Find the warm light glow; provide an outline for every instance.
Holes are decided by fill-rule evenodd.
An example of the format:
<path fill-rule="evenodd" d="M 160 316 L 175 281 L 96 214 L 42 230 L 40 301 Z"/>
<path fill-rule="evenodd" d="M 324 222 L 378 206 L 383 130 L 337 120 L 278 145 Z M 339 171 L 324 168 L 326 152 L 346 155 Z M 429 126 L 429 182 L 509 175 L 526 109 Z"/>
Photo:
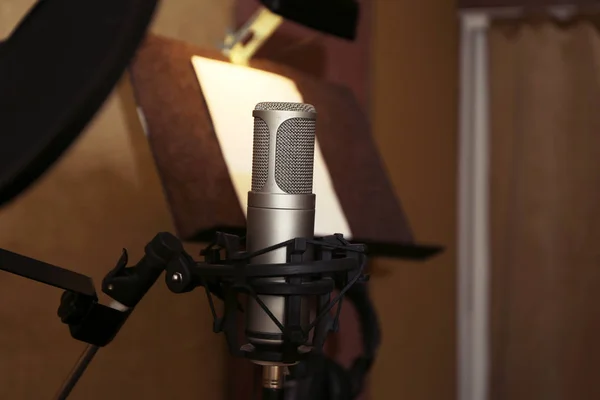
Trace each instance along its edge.
<path fill-rule="evenodd" d="M 206 101 L 213 125 L 239 201 L 244 214 L 247 210 L 247 194 L 251 186 L 252 149 L 253 145 L 253 122 L 252 111 L 258 102 L 303 102 L 303 97 L 293 81 L 285 77 L 260 70 L 206 58 L 194 56 L 192 62 Z M 350 238 L 351 234 L 347 220 L 340 205 L 338 197 L 333 187 L 328 169 L 321 153 L 317 137 L 315 152 L 314 179 L 314 191 L 317 200 L 315 227 L 315 235 L 323 235 L 341 233 Z M 317 136 L 319 132 L 317 118 Z"/>

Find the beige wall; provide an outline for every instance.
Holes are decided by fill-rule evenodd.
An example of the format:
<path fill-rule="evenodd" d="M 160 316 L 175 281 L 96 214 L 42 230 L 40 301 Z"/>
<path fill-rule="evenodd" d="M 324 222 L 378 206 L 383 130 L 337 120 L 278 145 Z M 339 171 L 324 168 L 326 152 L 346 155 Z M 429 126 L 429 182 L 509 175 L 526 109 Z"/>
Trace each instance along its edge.
<path fill-rule="evenodd" d="M 443 244 L 448 248 L 443 255 L 425 263 L 399 262 L 381 259 L 375 264 L 378 270 L 383 269 L 386 276 L 372 279 L 372 293 L 383 324 L 383 344 L 371 379 L 373 399 L 447 400 L 455 398 L 455 208 L 457 85 L 457 23 L 453 2 L 444 0 L 403 1 L 399 0 L 374 0 L 373 85 L 371 114 L 376 138 L 418 241 Z"/>
<path fill-rule="evenodd" d="M 0 247 L 18 252 L 93 276 L 97 284 L 114 265 L 123 247 L 130 249 L 130 260 L 137 260 L 143 254 L 143 246 L 159 231 L 173 228 L 148 146 L 136 118 L 129 83 L 123 80 L 97 117 L 67 154 L 33 187 L 16 201 L 0 210 Z M 201 294 L 175 295 L 169 293 L 161 279 L 141 303 L 113 344 L 101 350 L 89 370 L 73 393 L 72 399 L 180 399 L 197 398 L 199 389 L 203 391 L 202 399 L 222 399 L 225 350 L 222 337 L 212 333 L 208 306 Z M 0 274 L 0 373 L 0 398 L 41 399 L 51 398 L 83 349 L 83 344 L 71 339 L 66 328 L 56 316 L 61 291 L 6 274 Z M 232 0 L 165 0 L 153 25 L 153 31 L 207 46 L 216 46 L 230 23 Z M 4 0 L 0 6 L 0 37 L 5 37 L 34 1 L 30 0 Z"/>

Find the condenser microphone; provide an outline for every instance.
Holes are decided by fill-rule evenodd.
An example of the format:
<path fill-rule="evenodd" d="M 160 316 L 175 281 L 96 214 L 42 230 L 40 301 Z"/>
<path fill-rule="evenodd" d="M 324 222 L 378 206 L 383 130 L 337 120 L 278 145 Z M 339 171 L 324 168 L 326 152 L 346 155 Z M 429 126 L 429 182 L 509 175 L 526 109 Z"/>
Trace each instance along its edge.
<path fill-rule="evenodd" d="M 284 399 L 284 374 L 292 380 L 302 378 L 302 369 L 298 364 L 323 354 L 323 348 L 328 333 L 337 329 L 343 297 L 355 284 L 365 282 L 366 246 L 350 243 L 340 233 L 314 238 L 316 196 L 313 192 L 313 177 L 315 150 L 316 111 L 312 105 L 299 103 L 265 102 L 257 104 L 253 112 L 254 127 L 251 189 L 248 194 L 246 237 L 217 231 L 214 239 L 202 252 L 203 262 L 170 262 L 166 269 L 167 284 L 174 293 L 188 292 L 199 286 L 204 287 L 214 320 L 213 331 L 224 333 L 231 355 L 248 359 L 261 366 L 263 372 L 262 387 L 264 400 Z M 246 311 L 244 343 L 240 341 L 239 313 Z M 214 305 L 213 296 L 223 299 L 224 307 L 220 317 Z M 247 294 L 246 308 L 239 305 L 239 294 Z M 331 297 L 337 287 L 338 293 Z"/>
<path fill-rule="evenodd" d="M 254 126 L 251 190 L 248 194 L 246 250 L 250 253 L 296 238 L 313 239 L 315 219 L 315 196 L 312 192 L 313 185 L 314 152 L 315 144 L 316 110 L 312 105 L 299 103 L 271 102 L 258 103 L 253 112 Z M 256 301 L 252 298 L 248 300 L 246 330 L 246 334 L 251 344 L 258 347 L 275 349 L 283 343 L 283 334 L 280 328 Z M 260 295 L 260 299 L 278 321 L 284 326 L 289 313 L 300 313 L 300 323 L 303 328 L 309 324 L 310 312 L 306 298 L 290 305 L 284 296 Z M 283 247 L 252 258 L 251 264 L 282 264 L 289 262 L 287 249 Z M 285 278 L 260 278 L 274 282 L 285 282 Z M 312 260 L 312 254 L 310 250 L 304 253 L 304 260 Z M 266 376 L 271 372 L 265 371 Z"/>

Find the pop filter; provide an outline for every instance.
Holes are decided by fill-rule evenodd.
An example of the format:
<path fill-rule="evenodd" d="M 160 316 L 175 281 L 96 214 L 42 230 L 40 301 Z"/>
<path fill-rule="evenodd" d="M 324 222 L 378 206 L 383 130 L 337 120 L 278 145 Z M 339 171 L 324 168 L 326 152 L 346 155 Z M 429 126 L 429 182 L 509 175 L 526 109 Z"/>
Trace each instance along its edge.
<path fill-rule="evenodd" d="M 75 139 L 101 106 L 119 79 L 144 36 L 159 0 L 44 0 L 37 3 L 0 47 L 0 206 L 24 190 L 59 158 L 62 153 Z"/>

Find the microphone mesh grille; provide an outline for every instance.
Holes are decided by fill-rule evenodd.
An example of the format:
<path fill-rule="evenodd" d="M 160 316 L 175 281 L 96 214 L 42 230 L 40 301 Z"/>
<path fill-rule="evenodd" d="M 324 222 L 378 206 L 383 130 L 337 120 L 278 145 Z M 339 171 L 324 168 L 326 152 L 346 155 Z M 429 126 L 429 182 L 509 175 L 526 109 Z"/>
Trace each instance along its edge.
<path fill-rule="evenodd" d="M 316 122 L 314 119 L 302 118 L 292 118 L 283 122 L 279 127 L 277 133 L 275 156 L 275 179 L 278 186 L 285 192 L 291 194 L 312 194 L 313 178 L 315 135 Z"/>
<path fill-rule="evenodd" d="M 262 118 L 254 117 L 254 124 L 253 148 L 252 169 L 252 176 L 251 191 L 259 191 L 263 188 L 267 181 L 268 177 L 269 140 L 270 137 L 267 123 Z"/>
<path fill-rule="evenodd" d="M 268 111 L 286 111 L 309 112 L 316 113 L 315 107 L 309 104 L 302 103 L 282 102 L 262 102 L 255 105 L 255 110 Z"/>

